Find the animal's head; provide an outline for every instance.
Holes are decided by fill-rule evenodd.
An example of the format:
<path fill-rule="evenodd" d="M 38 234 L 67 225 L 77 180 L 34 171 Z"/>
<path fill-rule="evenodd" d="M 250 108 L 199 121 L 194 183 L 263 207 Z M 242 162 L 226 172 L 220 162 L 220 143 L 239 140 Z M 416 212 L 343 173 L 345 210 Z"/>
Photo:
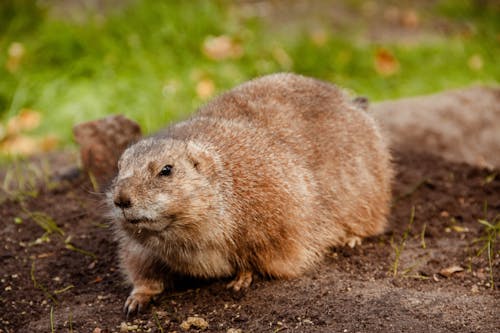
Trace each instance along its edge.
<path fill-rule="evenodd" d="M 149 138 L 138 142 L 125 151 L 118 162 L 118 173 L 107 195 L 112 217 L 118 227 L 140 241 L 170 241 L 185 237 L 198 237 L 209 228 L 208 224 L 213 222 L 214 214 L 220 205 L 219 183 L 217 177 L 219 165 L 215 154 L 199 144 L 164 138 Z"/>

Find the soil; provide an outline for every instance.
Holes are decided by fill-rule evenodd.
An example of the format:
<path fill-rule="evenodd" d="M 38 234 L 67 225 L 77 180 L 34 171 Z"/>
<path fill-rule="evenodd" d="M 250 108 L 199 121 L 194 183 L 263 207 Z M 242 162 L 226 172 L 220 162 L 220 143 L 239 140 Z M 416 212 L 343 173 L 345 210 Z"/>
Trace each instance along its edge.
<path fill-rule="evenodd" d="M 500 212 L 500 171 L 446 161 L 439 157 L 415 152 L 395 152 L 395 162 L 398 172 L 394 185 L 394 202 L 388 231 L 383 235 L 366 240 L 356 248 L 334 248 L 320 265 L 303 277 L 290 280 L 257 279 L 247 291 L 238 294 L 225 289 L 226 280 L 200 281 L 179 277 L 175 289 L 166 292 L 142 314 L 127 319 L 122 312 L 123 303 L 130 290 L 119 271 L 115 244 L 108 222 L 104 217 L 101 196 L 93 192 L 91 183 L 82 175 L 65 171 L 64 176 L 36 185 L 38 192 L 34 197 L 14 191 L 3 195 L 0 211 L 2 217 L 0 267 L 0 332 L 158 332 L 183 331 L 181 325 L 189 316 L 202 317 L 208 324 L 207 332 L 227 332 L 229 328 L 250 332 L 397 332 L 405 331 L 459 332 L 492 332 L 500 330 L 500 292 L 491 284 L 500 285 L 500 251 L 496 243 L 492 254 L 491 273 L 487 252 L 479 250 L 485 245 L 486 228 L 478 219 L 492 221 Z M 44 238 L 44 230 L 35 222 L 36 212 L 42 212 L 53 218 L 64 235 L 55 231 Z M 48 163 L 71 165 L 72 158 L 64 154 Z M 447 272 L 442 270 L 454 266 L 460 267 Z"/>

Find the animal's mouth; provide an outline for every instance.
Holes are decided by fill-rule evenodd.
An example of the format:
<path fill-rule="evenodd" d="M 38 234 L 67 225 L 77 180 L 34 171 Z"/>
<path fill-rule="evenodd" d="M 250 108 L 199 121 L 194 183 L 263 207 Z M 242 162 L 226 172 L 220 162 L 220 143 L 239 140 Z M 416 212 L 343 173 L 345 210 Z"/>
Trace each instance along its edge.
<path fill-rule="evenodd" d="M 152 220 L 145 218 L 136 218 L 130 219 L 128 218 L 127 217 L 126 222 L 130 224 L 137 225 L 143 223 L 147 223 L 152 222 Z"/>

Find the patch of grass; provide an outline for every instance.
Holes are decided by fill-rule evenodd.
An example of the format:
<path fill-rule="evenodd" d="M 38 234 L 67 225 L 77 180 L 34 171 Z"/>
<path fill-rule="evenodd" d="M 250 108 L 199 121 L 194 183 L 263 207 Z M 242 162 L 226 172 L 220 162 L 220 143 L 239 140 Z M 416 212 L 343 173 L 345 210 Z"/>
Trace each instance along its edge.
<path fill-rule="evenodd" d="M 69 326 L 69 332 L 72 333 L 73 333 L 72 318 L 72 314 L 70 311 L 68 320 Z"/>
<path fill-rule="evenodd" d="M 415 208 L 416 207 L 412 206 L 411 210 L 409 223 L 408 223 L 407 227 L 403 233 L 401 240 L 399 244 L 395 244 L 393 239 L 391 239 L 391 245 L 393 248 L 395 252 L 395 258 L 392 265 L 392 269 L 391 269 L 393 277 L 397 276 L 399 271 L 400 257 L 403 251 L 414 220 L 415 214 Z"/>
<path fill-rule="evenodd" d="M 56 295 L 63 293 L 75 287 L 73 286 L 75 285 L 69 285 L 61 289 L 55 290 L 52 292 Z"/>
<path fill-rule="evenodd" d="M 421 245 L 422 249 L 426 249 L 425 234 L 427 224 L 425 222 L 424 225 L 423 225 L 420 237 L 421 239 Z"/>
<path fill-rule="evenodd" d="M 32 212 L 28 211 L 24 208 L 23 210 L 28 216 L 30 218 L 45 231 L 45 235 L 49 236 L 53 233 L 60 234 L 58 235 L 64 236 L 64 231 L 59 227 L 54 219 L 49 215 L 43 212 L 36 211 Z"/>
<path fill-rule="evenodd" d="M 53 301 L 54 304 L 58 304 L 58 302 L 54 296 L 48 291 L 46 287 L 37 281 L 35 275 L 35 262 L 33 259 L 32 266 L 30 272 L 31 279 L 33 283 L 35 288 L 40 289 L 46 296 L 48 298 Z"/>
<path fill-rule="evenodd" d="M 32 135 L 56 134 L 66 146 L 71 144 L 71 127 L 77 123 L 115 113 L 122 113 L 140 123 L 145 133 L 149 133 L 175 120 L 185 117 L 205 100 L 197 94 L 196 87 L 200 80 L 208 79 L 215 85 L 215 94 L 256 76 L 281 71 L 292 71 L 328 80 L 375 100 L 428 93 L 475 83 L 499 83 L 500 69 L 497 63 L 500 53 L 498 11 L 493 7 L 473 8 L 475 1 L 442 1 L 427 13 L 431 20 L 445 19 L 451 26 L 466 27 L 437 38 L 413 43 L 371 41 L 359 36 L 367 35 L 369 27 L 361 25 L 365 31 L 331 30 L 331 22 L 319 23 L 324 31 L 324 43 L 317 43 L 307 28 L 299 28 L 283 31 L 271 29 L 263 20 L 244 12 L 242 8 L 229 1 L 132 1 L 114 10 L 90 10 L 76 19 L 69 19 L 53 13 L 45 2 L 31 0 L 1 1 L 0 76 L 0 118 L 5 121 L 24 108 L 39 110 L 44 118 L 42 124 Z M 203 54 L 202 46 L 207 36 L 228 35 L 242 47 L 242 56 L 219 61 L 210 59 Z M 374 57 L 380 48 L 388 50 L 399 62 L 399 71 L 389 76 L 379 75 L 374 68 Z M 7 52 L 14 43 L 22 46 L 23 54 L 16 69 L 5 67 L 14 57 Z M 353 16 L 351 26 L 359 23 Z M 422 21 L 428 17 L 422 14 Z"/>
<path fill-rule="evenodd" d="M 431 185 L 432 187 L 432 183 L 429 179 L 425 178 L 415 184 L 409 189 L 400 195 L 396 197 L 392 200 L 391 206 L 395 206 L 399 201 L 409 197 L 423 186 L 426 185 Z"/>
<path fill-rule="evenodd" d="M 50 166 L 47 160 L 42 158 L 39 165 L 34 163 L 20 156 L 10 159 L 9 166 L 5 169 L 5 173 L 1 183 L 0 194 L 0 202 L 9 199 L 18 202 L 22 204 L 26 199 L 35 198 L 38 196 L 41 189 L 45 189 L 50 190 L 55 188 L 59 184 L 51 179 L 51 171 Z"/>
<path fill-rule="evenodd" d="M 54 323 L 54 308 L 55 307 L 51 306 L 50 311 L 50 322 L 51 332 L 53 333 L 55 332 Z"/>
<path fill-rule="evenodd" d="M 71 243 L 71 237 L 68 237 L 65 241 L 65 245 L 66 249 L 76 252 L 77 252 L 86 256 L 92 257 L 93 259 L 97 259 L 97 255 L 91 252 L 77 247 Z"/>
<path fill-rule="evenodd" d="M 159 332 L 163 333 L 164 331 L 157 314 L 155 311 L 154 316 L 157 327 L 159 331 Z"/>
<path fill-rule="evenodd" d="M 478 219 L 478 222 L 484 226 L 483 235 L 475 241 L 483 244 L 479 251 L 477 252 L 477 256 L 481 256 L 485 251 L 488 261 L 490 284 L 491 289 L 495 289 L 493 267 L 493 257 L 494 257 L 498 239 L 500 236 L 500 213 L 493 218 L 493 219 L 489 221 L 485 219 Z"/>
<path fill-rule="evenodd" d="M 26 166 L 29 165 L 17 159 L 6 169 L 1 188 L 5 195 L 3 199 L 4 200 L 8 198 L 18 202 L 23 202 L 27 198 L 36 198 L 39 192 L 37 187 L 38 171 L 35 165 Z"/>

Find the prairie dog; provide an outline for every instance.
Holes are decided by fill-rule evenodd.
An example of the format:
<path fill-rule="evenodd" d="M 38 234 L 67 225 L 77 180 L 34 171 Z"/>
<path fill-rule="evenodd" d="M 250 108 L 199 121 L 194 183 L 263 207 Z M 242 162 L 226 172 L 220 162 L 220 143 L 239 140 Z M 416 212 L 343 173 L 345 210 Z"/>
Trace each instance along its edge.
<path fill-rule="evenodd" d="M 118 163 L 119 171 L 107 195 L 110 211 L 120 245 L 119 251 L 122 268 L 134 287 L 124 306 L 127 313 L 139 310 L 164 289 L 165 278 L 172 272 L 203 278 L 236 277 L 227 287 L 237 290 L 250 286 L 254 274 L 276 278 L 289 278 L 298 276 L 320 260 L 330 247 L 356 244 L 364 237 L 376 235 L 384 231 L 390 203 L 392 171 L 389 151 L 372 117 L 345 97 L 341 90 L 326 82 L 293 74 L 273 74 L 247 82 L 221 95 L 198 110 L 193 116 L 131 146 L 123 153 Z"/>

